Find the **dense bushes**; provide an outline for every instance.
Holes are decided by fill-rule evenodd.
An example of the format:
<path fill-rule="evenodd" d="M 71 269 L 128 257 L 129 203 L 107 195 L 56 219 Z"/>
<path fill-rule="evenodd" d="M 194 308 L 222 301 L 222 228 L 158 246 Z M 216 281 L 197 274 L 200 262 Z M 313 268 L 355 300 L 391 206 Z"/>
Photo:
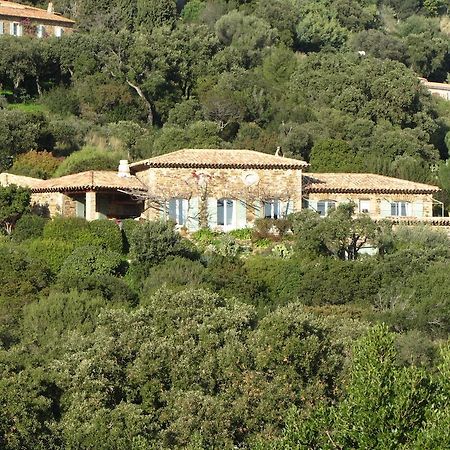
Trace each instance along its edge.
<path fill-rule="evenodd" d="M 334 225 L 348 237 L 354 222 L 326 221 L 327 235 L 316 235 L 317 216 L 306 214 L 290 217 L 293 231 L 268 242 L 263 250 L 249 240 L 238 242 L 232 236 L 203 231 L 195 234 L 195 243 L 179 236 L 171 222 L 125 222 L 122 231 L 114 222 L 59 218 L 51 221 L 24 215 L 11 238 L 4 236 L 0 250 L 2 258 L 0 308 L 0 400 L 5 406 L 0 422 L 0 441 L 7 449 L 48 445 L 83 448 L 102 438 L 102 448 L 109 450 L 118 442 L 126 446 L 193 448 L 289 448 L 303 442 L 314 448 L 328 448 L 325 430 L 343 447 L 405 441 L 444 442 L 442 435 L 429 428 L 428 417 L 441 421 L 428 406 L 435 402 L 441 407 L 448 400 L 426 371 L 433 372 L 438 358 L 437 343 L 447 338 L 450 330 L 448 268 L 450 256 L 446 238 L 424 229 L 399 229 L 389 234 L 390 244 L 384 253 L 347 260 L 338 252 L 318 252 L 315 238 L 336 250 L 331 238 Z M 377 321 L 383 321 L 398 334 L 394 336 L 379 328 L 352 352 L 351 345 Z M 385 425 L 399 429 L 395 437 L 382 432 Z M 33 437 L 26 431 L 30 425 L 39 435 Z M 27 409 L 20 414 L 9 402 Z M 249 238 L 249 233 L 238 232 L 236 238 Z M 376 404 L 383 410 L 370 415 Z M 396 414 L 386 414 L 392 404 Z M 354 423 L 360 428 L 356 435 L 352 428 Z M 418 433 L 407 431 L 413 425 Z"/>
<path fill-rule="evenodd" d="M 16 222 L 12 236 L 15 241 L 21 242 L 30 239 L 38 238 L 42 237 L 44 227 L 48 219 L 34 214 L 25 214 Z"/>
<path fill-rule="evenodd" d="M 73 244 L 75 246 L 95 246 L 104 248 L 116 252 L 121 253 L 123 249 L 122 233 L 116 223 L 112 221 L 102 220 L 88 222 L 81 218 L 55 218 L 44 226 L 43 235 L 44 239 L 52 239 Z"/>

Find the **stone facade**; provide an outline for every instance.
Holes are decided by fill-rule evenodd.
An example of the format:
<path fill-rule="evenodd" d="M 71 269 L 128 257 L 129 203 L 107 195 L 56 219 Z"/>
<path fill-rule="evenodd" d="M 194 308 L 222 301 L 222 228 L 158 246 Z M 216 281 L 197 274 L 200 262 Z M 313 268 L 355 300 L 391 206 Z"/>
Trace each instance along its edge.
<path fill-rule="evenodd" d="M 262 202 L 277 199 L 280 205 L 281 215 L 301 210 L 302 206 L 302 171 L 298 169 L 240 169 L 222 168 L 218 169 L 204 168 L 199 169 L 181 168 L 150 168 L 137 173 L 137 177 L 148 186 L 150 196 L 145 213 L 145 217 L 151 219 L 158 218 L 166 214 L 165 204 L 172 199 L 185 199 L 187 206 L 188 228 L 195 229 L 202 226 L 209 226 L 213 228 L 222 228 L 217 219 L 217 201 L 221 199 L 229 199 L 233 201 L 233 216 L 229 228 L 242 228 L 252 225 L 255 219 L 262 216 Z"/>
<path fill-rule="evenodd" d="M 65 25 L 60 23 L 41 19 L 36 19 L 31 21 L 21 18 L 14 18 L 2 16 L 0 14 L 0 35 L 7 35 L 24 36 L 24 35 L 40 37 L 49 37 L 51 36 L 60 37 L 65 34 L 69 34 L 73 32 L 73 27 L 68 24 Z"/>
<path fill-rule="evenodd" d="M 420 218 L 432 217 L 433 213 L 433 198 L 431 194 L 401 194 L 357 193 L 309 193 L 305 204 L 311 209 L 317 209 L 317 203 L 320 201 L 332 201 L 336 202 L 336 206 L 341 203 L 346 203 L 353 201 L 356 205 L 357 212 L 367 212 L 372 218 L 376 219 L 391 216 L 391 202 L 405 202 L 409 204 L 409 211 L 407 211 L 407 216 Z M 369 205 L 368 211 L 362 211 L 361 206 Z"/>

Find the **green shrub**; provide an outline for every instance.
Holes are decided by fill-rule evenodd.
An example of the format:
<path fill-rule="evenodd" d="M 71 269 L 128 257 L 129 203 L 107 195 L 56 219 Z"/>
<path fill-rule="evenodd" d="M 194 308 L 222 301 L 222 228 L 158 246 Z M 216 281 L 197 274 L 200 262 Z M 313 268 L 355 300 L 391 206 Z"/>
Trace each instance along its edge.
<path fill-rule="evenodd" d="M 208 228 L 204 228 L 192 233 L 191 237 L 194 242 L 197 242 L 206 245 L 212 244 L 222 233 L 217 232 L 213 231 Z"/>
<path fill-rule="evenodd" d="M 71 154 L 70 156 L 66 158 L 58 168 L 55 173 L 56 177 L 92 170 L 117 170 L 118 163 L 120 159 L 124 159 L 126 155 L 121 152 L 107 150 L 90 147 L 84 147 L 84 148 Z"/>
<path fill-rule="evenodd" d="M 72 253 L 75 247 L 72 242 L 48 238 L 38 239 L 26 242 L 26 250 L 32 258 L 38 258 L 44 261 L 52 271 L 54 274 L 58 273 L 67 257 Z"/>
<path fill-rule="evenodd" d="M 52 153 L 44 151 L 36 151 L 32 150 L 28 152 L 17 156 L 9 172 L 19 175 L 22 175 L 37 178 L 47 179 L 51 177 L 61 163 L 61 159 L 56 158 Z"/>
<path fill-rule="evenodd" d="M 143 279 L 147 277 L 151 268 L 160 263 L 170 256 L 185 256 L 190 253 L 192 253 L 192 249 L 189 249 L 186 241 L 182 239 L 178 232 L 175 231 L 173 223 L 168 221 L 145 221 L 138 224 L 130 235 L 130 255 L 132 259 L 131 268 L 134 279 L 140 284 Z"/>
<path fill-rule="evenodd" d="M 198 286 L 204 283 L 205 279 L 205 267 L 198 261 L 194 261 L 180 257 L 174 257 L 150 269 L 148 277 L 145 279 L 142 292 L 142 297 L 148 297 L 164 285 L 168 288 L 173 289 L 179 289 L 188 287 Z"/>
<path fill-rule="evenodd" d="M 71 89 L 61 86 L 58 87 L 56 87 L 42 95 L 41 102 L 47 107 L 50 112 L 63 116 L 72 115 L 79 115 L 79 103 L 77 98 L 75 94 Z"/>
<path fill-rule="evenodd" d="M 85 246 L 76 248 L 63 264 L 58 275 L 58 281 L 65 286 L 70 285 L 74 279 L 83 279 L 91 276 L 95 276 L 99 278 L 112 275 L 118 275 L 124 272 L 124 266 L 122 258 L 119 253 L 93 246 Z"/>
<path fill-rule="evenodd" d="M 94 246 L 103 248 L 120 253 L 121 253 L 123 248 L 122 235 L 120 229 L 115 222 L 106 220 L 98 220 L 89 222 L 81 218 L 55 218 L 47 223 L 44 228 L 43 235 L 45 239 L 52 239 L 72 243 L 75 247 L 84 246 Z"/>
<path fill-rule="evenodd" d="M 16 241 L 20 242 L 31 239 L 42 237 L 44 227 L 48 219 L 37 215 L 31 214 L 25 214 L 18 220 L 13 231 L 12 238 Z"/>
<path fill-rule="evenodd" d="M 122 233 L 118 225 L 114 221 L 106 220 L 96 220 L 89 223 L 89 230 L 93 238 L 93 242 L 99 243 L 102 247 L 118 253 L 122 253 L 124 247 Z"/>
<path fill-rule="evenodd" d="M 89 224 L 84 218 L 68 218 L 56 217 L 45 225 L 43 232 L 43 237 L 46 239 L 51 239 L 71 242 L 74 244 L 85 239 L 89 236 Z"/>
<path fill-rule="evenodd" d="M 91 333 L 95 327 L 100 312 L 107 304 L 105 300 L 101 297 L 96 297 L 90 294 L 76 291 L 71 291 L 70 293 L 52 292 L 49 296 L 40 298 L 38 302 L 34 302 L 28 305 L 24 308 L 24 315 L 22 325 L 23 335 L 27 338 L 37 342 L 44 347 L 53 347 L 53 349 L 58 348 L 58 340 L 67 332 L 74 329 L 83 333 Z"/>
<path fill-rule="evenodd" d="M 230 231 L 228 234 L 236 239 L 241 240 L 250 240 L 252 236 L 252 229 L 248 228 L 242 228 L 244 229 L 239 229 Z"/>
<path fill-rule="evenodd" d="M 133 219 L 126 219 L 122 221 L 122 233 L 123 247 L 123 251 L 126 255 L 129 252 L 130 248 L 130 236 L 133 231 L 139 224 L 139 222 Z"/>

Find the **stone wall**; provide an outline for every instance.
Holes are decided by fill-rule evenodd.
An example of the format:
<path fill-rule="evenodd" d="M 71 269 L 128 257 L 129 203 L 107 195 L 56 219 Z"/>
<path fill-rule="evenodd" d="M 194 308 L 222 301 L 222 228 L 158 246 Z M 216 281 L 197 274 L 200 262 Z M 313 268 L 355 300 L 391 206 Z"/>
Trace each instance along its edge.
<path fill-rule="evenodd" d="M 199 212 L 207 208 L 208 200 L 215 200 L 223 198 L 241 200 L 245 202 L 247 206 L 247 222 L 252 222 L 257 215 L 255 208 L 248 207 L 264 200 L 276 198 L 290 204 L 290 212 L 299 211 L 302 206 L 302 170 L 260 169 L 249 170 L 237 169 L 216 169 L 152 168 L 138 173 L 137 177 L 148 186 L 152 201 L 147 204 L 147 208 L 144 214 L 149 219 L 160 217 L 161 212 L 157 205 L 172 198 L 197 199 Z"/>
<path fill-rule="evenodd" d="M 60 193 L 56 192 L 47 192 L 45 193 L 32 193 L 31 198 L 31 205 L 33 209 L 39 210 L 45 215 L 49 217 L 62 216 L 64 213 L 64 195 Z"/>
<path fill-rule="evenodd" d="M 43 25 L 45 32 L 44 36 L 56 36 L 56 32 L 57 28 L 61 28 L 64 34 L 68 34 L 73 32 L 73 26 L 68 26 L 63 23 L 52 21 L 39 19 L 35 19 L 31 20 L 30 28 L 28 30 L 24 24 L 24 19 L 20 17 L 18 18 L 13 18 L 9 16 L 0 16 L 0 23 L 3 23 L 3 35 L 10 35 L 11 25 L 13 23 L 19 23 L 22 27 L 22 32 L 21 36 L 29 35 L 30 36 L 37 36 L 37 25 Z"/>

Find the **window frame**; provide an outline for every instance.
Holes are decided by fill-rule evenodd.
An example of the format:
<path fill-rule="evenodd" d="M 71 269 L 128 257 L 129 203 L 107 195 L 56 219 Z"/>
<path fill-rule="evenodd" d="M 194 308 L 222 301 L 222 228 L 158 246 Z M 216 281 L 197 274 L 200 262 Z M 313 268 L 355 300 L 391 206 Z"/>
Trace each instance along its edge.
<path fill-rule="evenodd" d="M 63 27 L 59 26 L 55 26 L 54 29 L 54 36 L 58 38 L 60 38 L 64 35 L 64 31 Z"/>
<path fill-rule="evenodd" d="M 317 203 L 316 208 L 316 212 L 319 213 L 320 217 L 326 217 L 329 215 L 330 211 L 335 209 L 336 207 L 337 201 L 333 200 L 327 200 L 329 199 L 325 200 L 318 200 Z M 323 204 L 324 206 L 323 211 L 323 215 L 322 212 L 322 208 L 318 205 Z"/>
<path fill-rule="evenodd" d="M 270 198 L 272 199 L 267 199 L 262 202 L 262 206 L 263 218 L 266 219 L 273 219 L 275 220 L 283 218 L 284 216 L 280 199 L 276 198 Z M 270 209 L 270 214 L 267 214 L 267 207 L 271 208 Z"/>
<path fill-rule="evenodd" d="M 411 210 L 412 206 L 411 202 L 406 201 L 402 200 L 397 200 L 399 201 L 392 201 L 390 202 L 391 210 L 391 214 L 389 214 L 393 217 L 407 217 L 411 216 Z"/>
<path fill-rule="evenodd" d="M 175 197 L 170 199 L 167 203 L 166 209 L 166 213 L 167 217 L 175 222 L 177 226 L 181 227 L 186 226 L 187 220 L 188 220 L 188 216 L 189 200 L 181 197 Z M 174 210 L 172 205 L 174 205 Z M 174 215 L 172 212 L 174 211 Z"/>
<path fill-rule="evenodd" d="M 40 24 L 36 25 L 36 36 L 39 38 L 41 38 L 45 37 L 45 26 L 43 24 Z"/>
<path fill-rule="evenodd" d="M 222 226 L 224 228 L 230 228 L 234 225 L 236 217 L 236 203 L 234 199 L 228 198 L 221 198 L 217 199 L 216 206 L 216 211 L 217 217 L 216 221 L 218 226 Z M 220 213 L 220 208 L 222 208 L 224 212 Z M 221 222 L 218 221 L 221 219 Z"/>
<path fill-rule="evenodd" d="M 359 213 L 364 214 L 370 214 L 371 208 L 370 209 L 371 200 L 369 199 L 359 199 L 359 205 L 358 203 Z M 361 202 L 367 202 L 369 206 L 366 210 L 365 207 L 363 210 Z"/>
<path fill-rule="evenodd" d="M 17 37 L 21 37 L 23 34 L 23 28 L 21 23 L 19 22 L 11 22 L 10 25 L 10 35 Z"/>

